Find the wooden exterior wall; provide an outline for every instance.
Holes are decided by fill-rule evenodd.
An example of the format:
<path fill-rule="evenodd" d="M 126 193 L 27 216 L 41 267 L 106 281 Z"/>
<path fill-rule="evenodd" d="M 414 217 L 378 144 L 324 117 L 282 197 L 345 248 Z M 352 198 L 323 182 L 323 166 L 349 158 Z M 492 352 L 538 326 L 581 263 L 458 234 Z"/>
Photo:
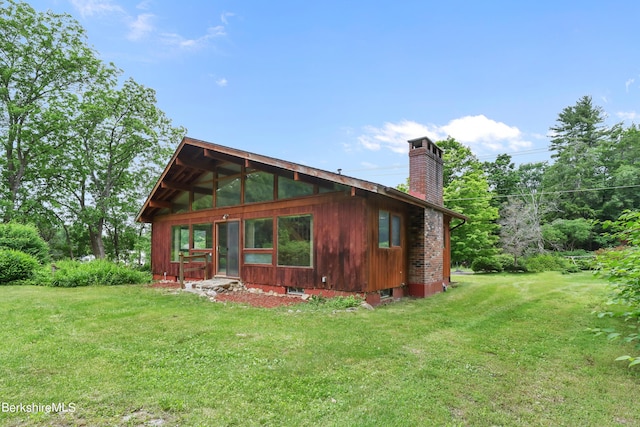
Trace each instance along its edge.
<path fill-rule="evenodd" d="M 240 230 L 241 252 L 244 239 L 243 220 L 247 219 L 285 216 L 310 213 L 313 217 L 313 267 L 289 267 L 277 266 L 274 247 L 274 260 L 272 265 L 245 264 L 240 256 L 240 279 L 249 284 L 331 289 L 352 292 L 363 292 L 367 290 L 367 247 L 366 222 L 362 220 L 366 212 L 366 198 L 342 193 L 318 194 L 302 198 L 249 205 L 229 207 L 159 217 L 152 225 L 152 262 L 154 278 L 163 278 L 166 271 L 167 278 L 175 278 L 178 274 L 179 263 L 170 261 L 171 241 L 171 227 L 175 225 L 189 225 L 239 220 L 241 224 Z M 191 278 L 202 278 L 203 272 L 193 272 Z M 215 252 L 213 257 L 215 265 Z"/>

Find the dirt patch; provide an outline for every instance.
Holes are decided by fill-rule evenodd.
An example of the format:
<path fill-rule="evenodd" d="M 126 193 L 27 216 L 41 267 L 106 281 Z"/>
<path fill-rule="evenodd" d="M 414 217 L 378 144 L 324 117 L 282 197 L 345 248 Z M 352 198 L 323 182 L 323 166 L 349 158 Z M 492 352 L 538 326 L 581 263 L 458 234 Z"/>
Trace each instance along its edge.
<path fill-rule="evenodd" d="M 288 306 L 303 303 L 302 299 L 298 297 L 273 295 L 266 293 L 244 291 L 239 291 L 219 293 L 215 294 L 215 302 L 228 303 L 226 302 L 245 304 L 255 307 L 272 308 L 284 306 Z M 161 281 L 152 283 L 151 287 L 169 289 L 180 289 L 180 283 L 171 281 Z"/>

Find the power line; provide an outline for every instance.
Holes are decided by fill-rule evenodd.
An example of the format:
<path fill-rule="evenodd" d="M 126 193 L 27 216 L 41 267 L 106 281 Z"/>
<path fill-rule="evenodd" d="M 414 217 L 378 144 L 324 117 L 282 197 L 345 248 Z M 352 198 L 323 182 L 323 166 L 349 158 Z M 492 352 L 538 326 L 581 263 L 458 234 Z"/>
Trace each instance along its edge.
<path fill-rule="evenodd" d="M 630 188 L 636 188 L 640 187 L 640 184 L 636 184 L 634 185 L 617 186 L 583 189 L 565 190 L 561 190 L 549 192 L 541 192 L 535 195 L 550 195 L 571 193 L 596 191 L 607 190 Z M 526 195 L 522 194 L 511 194 L 509 195 L 492 195 L 488 198 L 484 197 L 463 198 L 453 199 L 448 199 L 444 200 L 449 202 L 456 201 L 461 201 L 480 200 L 484 199 L 488 200 L 496 198 L 522 197 Z"/>

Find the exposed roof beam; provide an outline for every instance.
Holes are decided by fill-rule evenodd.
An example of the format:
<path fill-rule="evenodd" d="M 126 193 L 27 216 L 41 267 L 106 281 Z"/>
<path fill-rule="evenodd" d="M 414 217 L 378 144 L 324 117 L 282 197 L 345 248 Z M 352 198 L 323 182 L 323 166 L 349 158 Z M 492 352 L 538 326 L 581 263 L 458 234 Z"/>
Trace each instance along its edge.
<path fill-rule="evenodd" d="M 214 170 L 216 165 L 216 162 L 198 160 L 194 159 L 185 160 L 178 157 L 175 160 L 175 164 L 182 167 L 200 170 L 203 171 L 210 172 Z"/>
<path fill-rule="evenodd" d="M 161 188 L 184 191 L 192 191 L 197 193 L 206 194 L 212 194 L 212 190 L 211 188 L 191 186 L 186 184 L 168 181 L 163 181 L 161 184 Z"/>
<path fill-rule="evenodd" d="M 148 206 L 152 208 L 170 208 L 172 207 L 172 203 L 168 201 L 154 200 L 150 200 Z"/>

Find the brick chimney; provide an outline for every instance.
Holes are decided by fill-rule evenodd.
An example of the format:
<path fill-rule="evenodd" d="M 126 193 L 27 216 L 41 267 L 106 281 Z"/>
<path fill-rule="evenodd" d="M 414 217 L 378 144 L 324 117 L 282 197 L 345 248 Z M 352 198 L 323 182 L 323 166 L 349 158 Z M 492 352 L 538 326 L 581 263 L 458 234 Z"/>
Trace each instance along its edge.
<path fill-rule="evenodd" d="M 409 140 L 409 156 L 410 160 L 409 177 L 409 194 L 413 196 L 439 206 L 443 206 L 443 169 L 442 150 L 438 147 L 427 137 L 422 137 L 415 139 Z"/>

